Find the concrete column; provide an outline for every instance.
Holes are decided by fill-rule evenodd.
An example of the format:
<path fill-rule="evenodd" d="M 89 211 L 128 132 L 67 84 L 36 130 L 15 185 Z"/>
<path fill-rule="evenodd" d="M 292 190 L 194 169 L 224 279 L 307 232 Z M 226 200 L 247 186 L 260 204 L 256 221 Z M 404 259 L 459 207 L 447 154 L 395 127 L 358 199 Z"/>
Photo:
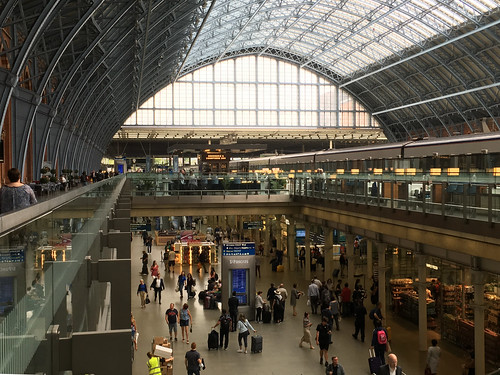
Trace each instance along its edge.
<path fill-rule="evenodd" d="M 372 277 L 373 275 L 373 241 L 371 240 L 367 240 L 367 275 L 368 277 Z"/>
<path fill-rule="evenodd" d="M 289 224 L 287 228 L 287 252 L 289 264 L 289 268 L 291 272 L 296 270 L 296 257 L 295 259 L 296 247 L 295 228 L 296 228 L 294 219 L 289 217 Z"/>
<path fill-rule="evenodd" d="M 277 215 L 276 220 L 276 230 L 275 234 L 277 243 L 276 248 L 283 251 L 284 249 L 282 238 L 281 218 L 281 215 Z"/>
<path fill-rule="evenodd" d="M 267 215 L 265 221 L 266 219 L 266 223 L 265 225 L 266 227 L 264 231 L 263 230 L 264 242 L 264 254 L 265 256 L 269 256 L 270 244 L 270 230 L 272 223 L 269 215 Z"/>
<path fill-rule="evenodd" d="M 386 294 L 386 267 L 385 256 L 386 244 L 382 243 L 376 243 L 377 250 L 378 256 L 378 271 L 379 299 L 382 303 L 382 315 L 386 318 L 386 301 L 387 303 Z"/>
<path fill-rule="evenodd" d="M 484 293 L 485 277 L 484 272 L 477 270 L 472 270 L 471 273 L 474 290 L 474 302 L 473 306 L 474 312 L 474 340 L 475 362 L 475 370 L 477 375 L 485 375 L 485 324 L 484 313 L 485 309 L 484 298 Z"/>
<path fill-rule="evenodd" d="M 311 226 L 309 223 L 305 223 L 305 242 L 304 240 L 305 248 L 305 278 L 308 283 L 311 279 L 311 260 L 310 239 L 310 232 Z"/>
<path fill-rule="evenodd" d="M 418 336 L 419 350 L 424 352 L 427 348 L 427 323 L 426 282 L 426 259 L 425 255 L 421 254 L 416 255 L 417 260 L 418 276 L 418 282 L 416 283 L 418 288 L 418 316 L 419 338 Z"/>
<path fill-rule="evenodd" d="M 329 227 L 324 227 L 323 230 L 325 238 L 325 242 L 323 250 L 324 252 L 324 265 L 325 263 L 324 279 L 327 280 L 332 277 L 334 267 L 333 256 L 333 229 Z"/>
<path fill-rule="evenodd" d="M 355 270 L 355 266 L 354 243 L 354 235 L 352 234 L 346 234 L 346 257 L 348 261 L 347 278 L 347 282 L 349 283 L 349 288 L 354 291 L 354 284 L 355 280 L 354 276 Z"/>

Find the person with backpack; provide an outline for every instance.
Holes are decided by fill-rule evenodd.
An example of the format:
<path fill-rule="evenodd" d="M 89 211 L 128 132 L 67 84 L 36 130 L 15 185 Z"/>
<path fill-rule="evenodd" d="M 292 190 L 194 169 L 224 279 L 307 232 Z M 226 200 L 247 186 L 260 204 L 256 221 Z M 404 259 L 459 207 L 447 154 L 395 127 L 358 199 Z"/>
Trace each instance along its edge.
<path fill-rule="evenodd" d="M 220 325 L 220 335 L 219 333 L 220 340 L 220 344 L 219 345 L 221 349 L 224 345 L 224 350 L 227 350 L 228 346 L 229 335 L 230 329 L 231 331 L 232 321 L 231 316 L 227 313 L 226 309 L 222 309 L 222 313 L 217 322 L 212 328 L 213 329 L 218 326 Z"/>
<path fill-rule="evenodd" d="M 376 328 L 373 330 L 371 346 L 374 349 L 376 357 L 380 358 L 381 364 L 384 365 L 385 363 L 385 353 L 388 349 L 388 345 L 387 332 L 382 326 L 381 320 L 375 320 Z"/>

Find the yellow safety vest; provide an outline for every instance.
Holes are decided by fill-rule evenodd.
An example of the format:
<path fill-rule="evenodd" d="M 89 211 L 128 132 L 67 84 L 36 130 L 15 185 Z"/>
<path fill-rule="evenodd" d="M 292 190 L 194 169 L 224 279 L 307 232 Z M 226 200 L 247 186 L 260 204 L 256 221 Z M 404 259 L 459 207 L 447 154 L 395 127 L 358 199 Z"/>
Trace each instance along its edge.
<path fill-rule="evenodd" d="M 149 359 L 147 363 L 149 370 L 149 375 L 157 374 L 161 374 L 160 363 L 160 358 L 158 357 L 153 357 Z"/>

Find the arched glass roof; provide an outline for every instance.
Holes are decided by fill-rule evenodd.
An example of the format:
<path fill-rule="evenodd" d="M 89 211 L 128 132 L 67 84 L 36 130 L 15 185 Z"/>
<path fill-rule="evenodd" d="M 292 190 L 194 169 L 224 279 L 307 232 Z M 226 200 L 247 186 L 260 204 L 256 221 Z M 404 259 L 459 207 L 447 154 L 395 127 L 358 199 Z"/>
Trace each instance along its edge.
<path fill-rule="evenodd" d="M 315 73 L 288 62 L 269 57 L 243 56 L 203 67 L 178 79 L 178 81 L 161 90 L 148 100 L 125 122 L 126 126 L 163 126 L 188 127 L 199 126 L 239 128 L 252 128 L 256 127 L 275 128 L 303 127 L 308 128 L 379 128 L 377 121 L 373 119 L 365 108 L 348 93 Z"/>

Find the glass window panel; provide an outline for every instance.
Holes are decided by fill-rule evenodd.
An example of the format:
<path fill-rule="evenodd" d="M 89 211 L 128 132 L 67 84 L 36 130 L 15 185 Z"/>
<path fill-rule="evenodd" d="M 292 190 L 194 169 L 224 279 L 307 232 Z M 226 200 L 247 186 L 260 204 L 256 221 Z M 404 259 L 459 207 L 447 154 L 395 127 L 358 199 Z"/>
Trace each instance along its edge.
<path fill-rule="evenodd" d="M 216 110 L 215 113 L 215 126 L 235 126 L 234 111 L 224 111 Z"/>
<path fill-rule="evenodd" d="M 213 74 L 214 68 L 213 70 L 213 65 L 208 65 L 194 72 L 193 73 L 193 80 L 195 81 L 208 82 L 212 82 L 213 80 Z"/>
<path fill-rule="evenodd" d="M 298 78 L 298 67 L 295 65 L 281 61 L 279 61 L 279 82 L 287 83 L 292 82 L 297 82 Z"/>
<path fill-rule="evenodd" d="M 153 110 L 145 109 L 139 109 L 137 112 L 137 124 L 140 125 L 153 125 L 154 123 L 154 112 Z"/>
<path fill-rule="evenodd" d="M 236 66 L 236 80 L 239 82 L 256 82 L 256 56 L 246 56 L 248 57 L 239 58 L 235 60 Z"/>
<path fill-rule="evenodd" d="M 356 112 L 356 127 L 369 127 L 370 125 L 370 117 L 369 113 L 365 112 Z"/>
<path fill-rule="evenodd" d="M 339 106 L 340 111 L 353 110 L 354 108 L 354 101 L 352 97 L 347 93 L 343 91 L 342 91 L 340 95 Z"/>
<path fill-rule="evenodd" d="M 268 58 L 260 58 L 258 66 L 258 78 L 259 82 L 276 82 L 278 77 L 277 73 L 278 61 L 274 59 Z"/>
<path fill-rule="evenodd" d="M 337 112 L 329 111 L 321 111 L 320 114 L 320 126 L 323 127 L 336 127 L 338 126 L 337 121 Z"/>
<path fill-rule="evenodd" d="M 167 125 L 167 111 L 165 110 L 158 110 L 154 112 L 155 114 L 155 124 L 158 125 Z"/>
<path fill-rule="evenodd" d="M 205 83 L 193 83 L 194 95 L 194 101 L 193 106 L 197 109 L 212 109 L 214 106 L 213 84 Z"/>
<path fill-rule="evenodd" d="M 276 111 L 259 111 L 258 114 L 258 122 L 259 126 L 266 126 L 273 127 L 278 125 L 278 112 Z"/>
<path fill-rule="evenodd" d="M 192 102 L 193 97 L 192 88 L 192 84 L 189 82 L 176 82 L 174 89 L 174 108 L 185 109 L 192 108 L 193 103 Z"/>
<path fill-rule="evenodd" d="M 142 108 L 152 108 L 156 107 L 154 105 L 154 96 L 152 97 L 145 102 L 145 103 L 140 106 Z"/>
<path fill-rule="evenodd" d="M 235 94 L 234 93 L 234 84 L 215 84 L 215 108 L 220 109 L 227 109 L 231 108 L 232 110 L 235 106 L 234 99 Z"/>
<path fill-rule="evenodd" d="M 282 111 L 280 112 L 279 113 L 279 120 L 280 126 L 284 127 L 293 126 L 297 126 L 299 125 L 298 116 L 298 112 L 294 111 Z"/>
<path fill-rule="evenodd" d="M 197 126 L 211 126 L 214 124 L 213 115 L 213 111 L 209 110 L 195 110 L 194 113 L 194 125 Z"/>
<path fill-rule="evenodd" d="M 298 109 L 298 85 L 280 85 L 279 94 L 279 101 L 280 109 Z"/>
<path fill-rule="evenodd" d="M 136 122 L 137 112 L 133 113 L 125 122 L 124 125 L 136 125 Z"/>
<path fill-rule="evenodd" d="M 300 82 L 303 83 L 317 83 L 318 81 L 318 76 L 310 71 L 305 69 L 300 69 Z"/>
<path fill-rule="evenodd" d="M 193 125 L 193 118 L 192 120 L 193 112 L 190 110 L 176 110 L 174 113 L 174 124 L 180 126 Z"/>
<path fill-rule="evenodd" d="M 172 125 L 174 124 L 173 120 L 174 112 L 173 110 L 166 110 L 166 117 L 167 125 Z"/>
<path fill-rule="evenodd" d="M 307 110 L 318 110 L 318 86 L 314 85 L 300 85 L 300 109 Z"/>
<path fill-rule="evenodd" d="M 340 113 L 341 118 L 340 122 L 340 126 L 343 127 L 352 127 L 354 124 L 354 112 L 346 111 Z"/>
<path fill-rule="evenodd" d="M 337 106 L 336 99 L 336 88 L 333 86 L 320 86 L 320 100 L 319 104 L 321 110 L 336 110 Z"/>
<path fill-rule="evenodd" d="M 238 84 L 236 87 L 236 107 L 239 109 L 256 109 L 256 84 Z"/>
<path fill-rule="evenodd" d="M 255 126 L 256 124 L 257 119 L 256 112 L 254 111 L 237 111 L 236 114 L 236 125 L 239 126 Z"/>
<path fill-rule="evenodd" d="M 215 81 L 224 82 L 234 82 L 234 60 L 227 60 L 221 62 L 214 66 L 214 79 Z"/>
<path fill-rule="evenodd" d="M 300 126 L 308 126 L 317 127 L 318 125 L 318 112 L 314 111 L 301 111 L 300 114 Z"/>
<path fill-rule="evenodd" d="M 258 106 L 259 110 L 271 110 L 278 109 L 278 86 L 275 84 L 262 84 L 258 86 Z"/>

